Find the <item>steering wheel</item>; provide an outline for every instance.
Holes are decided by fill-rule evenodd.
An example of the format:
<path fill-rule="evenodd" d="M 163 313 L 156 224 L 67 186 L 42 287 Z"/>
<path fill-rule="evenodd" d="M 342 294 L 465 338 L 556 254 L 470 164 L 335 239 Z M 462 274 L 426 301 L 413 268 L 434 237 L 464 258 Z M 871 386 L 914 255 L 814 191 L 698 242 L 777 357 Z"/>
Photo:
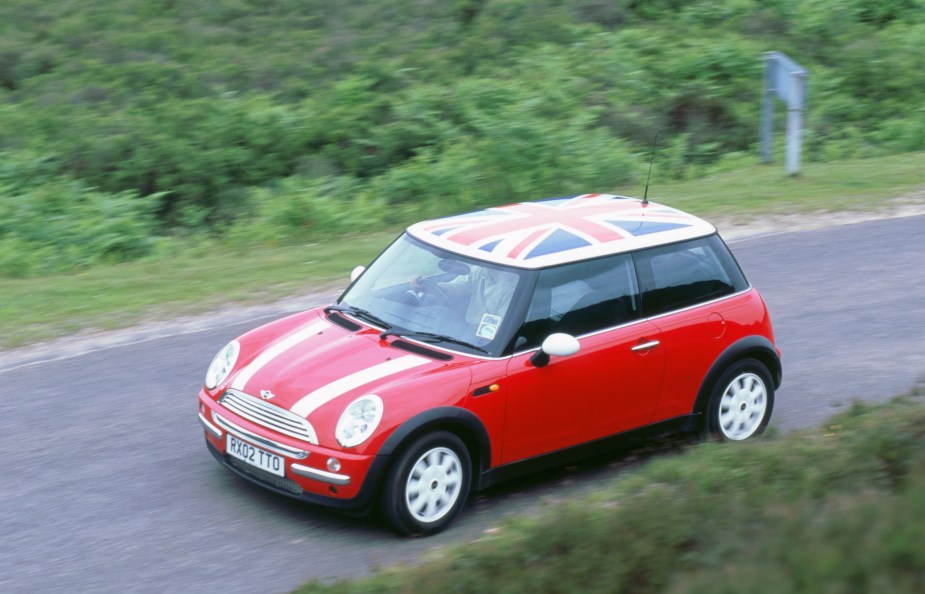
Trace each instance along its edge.
<path fill-rule="evenodd" d="M 413 283 L 417 288 L 416 292 L 412 287 L 405 294 L 408 301 L 413 305 L 433 305 L 447 302 L 448 296 L 446 291 L 437 283 L 429 279 L 417 278 Z"/>

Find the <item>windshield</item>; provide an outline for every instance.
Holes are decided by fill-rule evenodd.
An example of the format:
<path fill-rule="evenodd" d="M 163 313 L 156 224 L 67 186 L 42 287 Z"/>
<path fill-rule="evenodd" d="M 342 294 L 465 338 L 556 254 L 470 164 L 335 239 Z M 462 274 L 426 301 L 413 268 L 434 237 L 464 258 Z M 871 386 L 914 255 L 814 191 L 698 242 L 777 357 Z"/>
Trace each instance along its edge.
<path fill-rule="evenodd" d="M 502 342 L 517 324 L 511 317 L 515 294 L 522 283 L 524 272 L 463 257 L 429 246 L 403 235 L 380 255 L 355 283 L 342 296 L 337 304 L 350 314 L 350 307 L 365 314 L 365 321 L 379 321 L 388 324 L 386 331 L 409 338 L 441 343 L 445 347 L 495 354 L 504 346 Z"/>

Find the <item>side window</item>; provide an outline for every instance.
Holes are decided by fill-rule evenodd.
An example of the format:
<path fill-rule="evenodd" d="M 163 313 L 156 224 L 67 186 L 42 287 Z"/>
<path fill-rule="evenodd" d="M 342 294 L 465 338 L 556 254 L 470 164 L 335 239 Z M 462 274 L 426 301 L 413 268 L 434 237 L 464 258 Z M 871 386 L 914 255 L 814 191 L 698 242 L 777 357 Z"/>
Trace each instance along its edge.
<path fill-rule="evenodd" d="M 563 332 L 576 336 L 593 332 L 621 324 L 637 317 L 639 310 L 639 297 L 631 258 L 626 255 L 569 264 L 540 271 L 524 324 L 519 333 L 515 345 L 516 349 L 538 347 L 548 335 L 555 332 Z"/>
<path fill-rule="evenodd" d="M 642 285 L 642 300 L 646 315 L 654 315 L 704 302 L 743 290 L 748 286 L 743 275 L 722 240 L 715 236 L 642 251 L 634 256 Z"/>

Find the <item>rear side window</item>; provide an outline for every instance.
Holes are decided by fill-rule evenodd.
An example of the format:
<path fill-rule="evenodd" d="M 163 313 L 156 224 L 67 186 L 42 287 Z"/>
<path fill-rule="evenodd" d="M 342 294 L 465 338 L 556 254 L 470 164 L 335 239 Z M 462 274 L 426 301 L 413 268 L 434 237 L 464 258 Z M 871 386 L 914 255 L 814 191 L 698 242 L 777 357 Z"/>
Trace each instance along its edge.
<path fill-rule="evenodd" d="M 716 234 L 709 237 L 641 251 L 634 256 L 641 283 L 644 314 L 651 316 L 694 305 L 744 290 L 748 285 L 741 271 L 726 246 Z"/>

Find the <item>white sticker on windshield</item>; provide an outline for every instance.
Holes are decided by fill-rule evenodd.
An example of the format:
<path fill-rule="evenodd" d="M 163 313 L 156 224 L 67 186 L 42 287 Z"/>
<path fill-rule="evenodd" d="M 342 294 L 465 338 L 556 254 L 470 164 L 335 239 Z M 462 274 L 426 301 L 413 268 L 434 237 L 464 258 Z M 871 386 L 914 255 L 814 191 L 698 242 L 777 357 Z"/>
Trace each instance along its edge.
<path fill-rule="evenodd" d="M 476 333 L 477 336 L 489 340 L 493 340 L 496 334 L 497 330 L 501 323 L 502 317 L 486 313 L 482 317 Z"/>

